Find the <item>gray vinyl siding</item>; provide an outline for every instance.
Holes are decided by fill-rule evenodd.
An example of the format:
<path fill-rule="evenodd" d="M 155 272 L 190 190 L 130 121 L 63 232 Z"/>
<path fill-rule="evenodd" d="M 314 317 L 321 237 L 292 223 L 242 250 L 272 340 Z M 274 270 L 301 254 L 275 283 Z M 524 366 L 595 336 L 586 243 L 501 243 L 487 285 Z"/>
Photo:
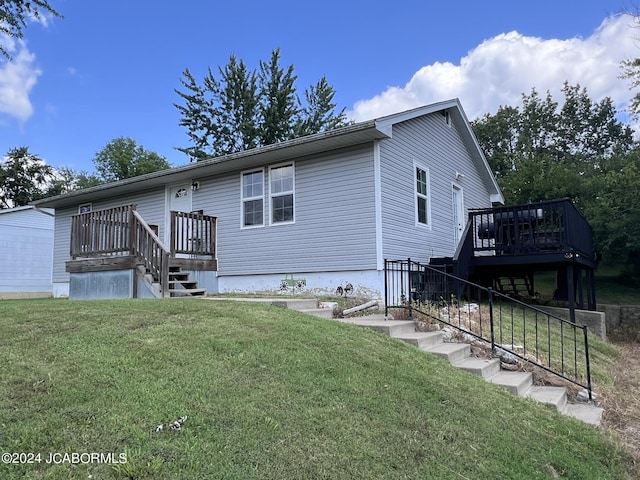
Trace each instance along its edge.
<path fill-rule="evenodd" d="M 455 122 L 450 126 L 446 125 L 443 114 L 436 113 L 394 125 L 392 138 L 380 142 L 381 169 L 382 225 L 383 257 L 389 259 L 412 258 L 426 263 L 430 257 L 452 256 L 455 251 L 452 196 L 452 183 L 455 179 L 456 170 L 465 176 L 457 183 L 463 188 L 463 197 L 465 210 L 490 206 L 490 195 L 467 148 L 463 142 Z M 416 225 L 415 207 L 416 199 L 414 161 L 428 168 L 430 180 L 431 226 Z"/>
<path fill-rule="evenodd" d="M 0 272 L 0 292 L 52 292 L 52 281 L 51 268 L 52 260 L 54 220 L 52 216 L 34 209 L 21 209 L 14 211 L 7 211 L 0 213 L 0 264 L 3 268 Z"/>
<path fill-rule="evenodd" d="M 265 166 L 265 223 L 263 227 L 241 229 L 241 171 L 209 179 L 200 179 L 200 188 L 193 196 L 193 207 L 218 218 L 217 258 L 220 275 L 230 275 L 337 271 L 376 268 L 375 223 L 375 193 L 372 146 L 346 150 L 295 161 L 295 223 L 270 226 L 268 166 Z"/>
<path fill-rule="evenodd" d="M 136 195 L 129 195 L 92 203 L 92 211 L 132 204 L 137 204 L 137 210 L 147 223 L 151 225 L 159 225 L 160 238 L 163 239 L 165 224 L 165 188 L 160 188 L 149 191 L 143 192 Z M 65 270 L 65 264 L 70 258 L 71 220 L 71 216 L 77 214 L 79 206 L 87 202 L 79 202 L 76 206 L 56 210 L 54 246 L 53 277 L 53 283 L 69 281 L 69 275 Z"/>

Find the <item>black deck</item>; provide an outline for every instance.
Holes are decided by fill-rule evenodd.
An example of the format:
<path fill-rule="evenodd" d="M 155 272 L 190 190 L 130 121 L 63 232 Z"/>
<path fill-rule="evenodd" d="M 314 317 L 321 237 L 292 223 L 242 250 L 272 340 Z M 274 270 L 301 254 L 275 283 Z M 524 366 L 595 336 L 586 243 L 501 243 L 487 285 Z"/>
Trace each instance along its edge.
<path fill-rule="evenodd" d="M 595 289 L 593 275 L 596 263 L 592 229 L 584 217 L 568 199 L 523 205 L 476 210 L 471 211 L 464 236 L 453 258 L 432 259 L 431 264 L 441 266 L 459 277 L 495 288 L 501 284 L 501 279 L 510 278 L 509 285 L 515 285 L 514 278 L 529 279 L 523 283 L 533 296 L 533 273 L 543 271 L 555 271 L 557 275 L 556 299 L 566 301 L 581 308 L 585 307 L 583 291 L 586 291 L 587 308 L 595 310 Z M 587 288 L 582 288 L 584 279 Z"/>

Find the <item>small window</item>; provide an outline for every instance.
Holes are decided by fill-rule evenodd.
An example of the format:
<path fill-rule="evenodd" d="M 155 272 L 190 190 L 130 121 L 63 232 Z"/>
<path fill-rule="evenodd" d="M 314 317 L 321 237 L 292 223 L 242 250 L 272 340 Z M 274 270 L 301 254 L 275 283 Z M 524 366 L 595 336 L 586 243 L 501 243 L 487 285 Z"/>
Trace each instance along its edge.
<path fill-rule="evenodd" d="M 416 183 L 416 223 L 424 225 L 430 225 L 430 198 L 429 175 L 428 169 L 417 166 L 415 167 Z"/>
<path fill-rule="evenodd" d="M 79 212 L 80 214 L 92 212 L 92 204 L 90 203 L 87 204 L 84 204 L 79 206 Z"/>
<path fill-rule="evenodd" d="M 262 226 L 264 223 L 264 170 L 255 170 L 257 171 L 245 172 L 242 175 L 242 227 L 251 227 Z"/>
<path fill-rule="evenodd" d="M 270 168 L 270 187 L 271 209 L 271 223 L 289 223 L 294 221 L 294 164 L 288 164 Z"/>

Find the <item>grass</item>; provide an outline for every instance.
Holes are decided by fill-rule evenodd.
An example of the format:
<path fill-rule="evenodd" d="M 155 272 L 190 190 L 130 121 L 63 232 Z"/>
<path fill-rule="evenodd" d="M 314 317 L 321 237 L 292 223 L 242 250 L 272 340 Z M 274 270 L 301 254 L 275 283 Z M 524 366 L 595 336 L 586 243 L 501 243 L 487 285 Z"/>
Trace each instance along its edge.
<path fill-rule="evenodd" d="M 148 479 L 183 479 L 436 478 L 441 479 L 518 478 L 625 479 L 630 466 L 628 456 L 599 430 L 531 401 L 519 399 L 412 347 L 377 333 L 261 304 L 184 299 L 81 302 L 50 300 L 0 301 L 0 364 L 4 367 L 0 382 L 0 446 L 4 452 L 69 453 L 89 452 L 126 454 L 127 463 L 0 465 L 0 478 L 61 479 L 111 478 Z M 189 417 L 180 430 L 155 431 L 156 426 L 185 415 Z"/>
<path fill-rule="evenodd" d="M 596 300 L 598 304 L 619 304 L 623 305 L 630 304 L 640 304 L 640 289 L 638 285 L 625 281 L 621 274 L 622 266 L 612 265 L 600 265 L 595 273 L 596 295 Z M 555 272 L 543 272 L 535 275 L 535 290 L 540 293 L 542 299 L 550 299 L 552 298 L 556 283 Z"/>

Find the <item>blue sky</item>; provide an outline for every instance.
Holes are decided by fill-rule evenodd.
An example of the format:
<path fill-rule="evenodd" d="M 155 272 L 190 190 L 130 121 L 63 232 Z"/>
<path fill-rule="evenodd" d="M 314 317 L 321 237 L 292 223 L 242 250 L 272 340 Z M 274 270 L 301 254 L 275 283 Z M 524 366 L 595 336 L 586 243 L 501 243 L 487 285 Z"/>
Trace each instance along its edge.
<path fill-rule="evenodd" d="M 294 64 L 299 92 L 325 75 L 337 92 L 336 101 L 357 121 L 459 96 L 470 119 L 496 111 L 500 104 L 517 105 L 521 94 L 534 88 L 557 95 L 565 80 L 586 86 L 594 99 L 610 96 L 622 112 L 632 95 L 626 81 L 619 79 L 621 59 L 640 56 L 640 29 L 634 29 L 632 19 L 614 15 L 630 5 L 614 0 L 539 0 L 532 2 L 501 0 L 438 2 L 399 0 L 394 2 L 328 1 L 312 3 L 288 0 L 231 2 L 195 0 L 155 2 L 144 0 L 49 0 L 65 18 L 29 24 L 23 43 L 0 39 L 12 51 L 13 61 L 0 60 L 0 157 L 14 147 L 25 146 L 53 166 L 93 171 L 93 158 L 109 141 L 121 136 L 131 137 L 139 144 L 166 157 L 176 167 L 189 159 L 173 147 L 189 145 L 175 103 L 180 101 L 174 91 L 186 67 L 201 81 L 209 65 L 214 71 L 226 64 L 232 51 L 253 69 L 279 46 L 283 65 Z"/>

